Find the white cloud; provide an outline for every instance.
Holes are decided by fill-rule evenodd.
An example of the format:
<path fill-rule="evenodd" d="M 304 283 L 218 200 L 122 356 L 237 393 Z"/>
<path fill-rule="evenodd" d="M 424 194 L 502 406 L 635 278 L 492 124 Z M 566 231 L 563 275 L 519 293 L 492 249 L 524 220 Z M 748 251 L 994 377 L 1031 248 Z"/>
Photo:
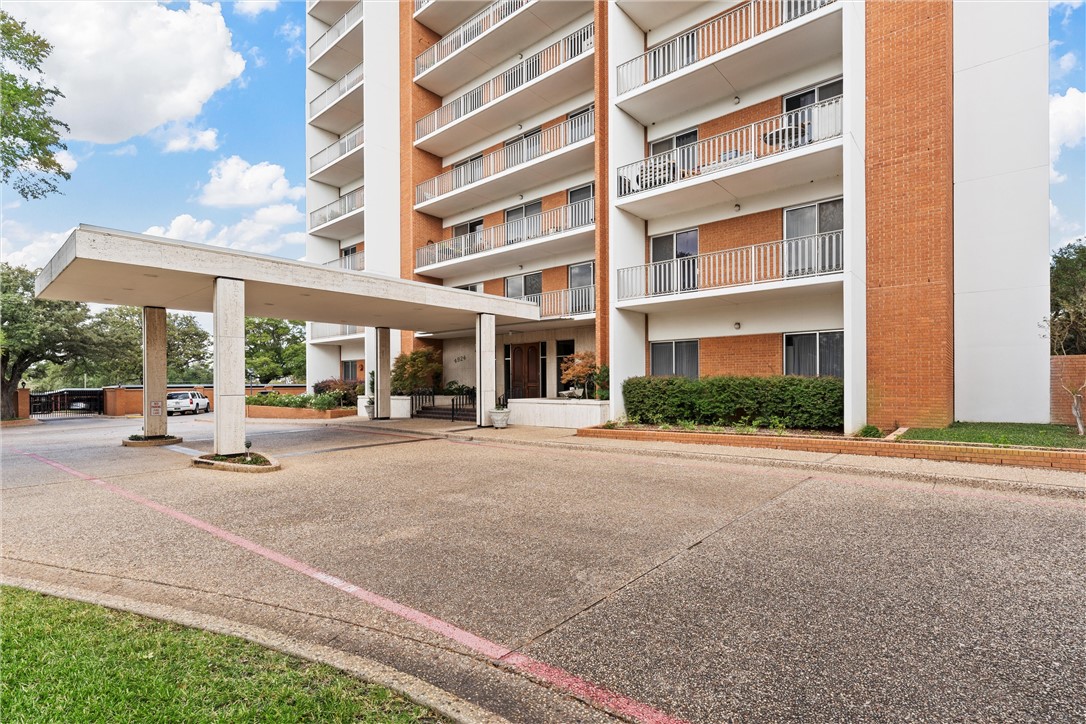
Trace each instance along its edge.
<path fill-rule="evenodd" d="M 1050 239 L 1050 243 L 1053 248 L 1061 247 L 1076 240 L 1083 230 L 1081 223 L 1066 218 L 1050 198 L 1049 203 Z"/>
<path fill-rule="evenodd" d="M 167 227 L 153 226 L 142 232 L 150 235 L 159 236 L 186 241 L 203 243 L 207 241 L 215 226 L 214 222 L 207 220 L 200 221 L 188 214 L 183 214 L 174 218 Z"/>
<path fill-rule="evenodd" d="M 305 217 L 293 204 L 270 205 L 259 209 L 234 224 L 217 227 L 211 220 L 198 220 L 187 214 L 175 217 L 168 226 L 152 226 L 143 233 L 240 250 L 271 254 L 288 246 L 304 245 L 306 233 L 298 231 L 283 231 L 283 228 L 302 221 Z"/>
<path fill-rule="evenodd" d="M 55 152 L 54 157 L 64 170 L 69 173 L 75 171 L 78 166 L 78 160 L 68 151 L 63 149 Z"/>
<path fill-rule="evenodd" d="M 279 0 L 236 0 L 233 4 L 233 8 L 235 13 L 252 18 L 257 16 L 262 13 L 276 10 L 279 4 Z"/>
<path fill-rule="evenodd" d="M 1081 89 L 1070 87 L 1062 95 L 1058 94 L 1050 96 L 1050 181 L 1057 184 L 1067 178 L 1055 169 L 1063 149 L 1078 147 L 1086 137 L 1086 96 Z"/>
<path fill-rule="evenodd" d="M 171 122 L 195 118 L 212 95 L 239 77 L 246 66 L 242 55 L 232 49 L 232 38 L 218 4 L 193 3 L 177 8 L 147 2 L 21 2 L 7 0 L 4 8 L 44 36 L 55 48 L 44 65 L 49 82 L 56 84 L 67 97 L 57 100 L 54 114 L 71 126 L 70 138 L 100 143 L 118 143 Z"/>
<path fill-rule="evenodd" d="M 1077 65 L 1077 58 L 1074 52 L 1069 51 L 1061 56 L 1053 63 L 1052 74 L 1053 79 L 1059 79 L 1073 71 Z"/>
<path fill-rule="evenodd" d="M 292 60 L 297 57 L 302 57 L 306 54 L 301 42 L 301 38 L 303 30 L 301 26 L 296 23 L 288 20 L 275 31 L 275 35 L 286 41 L 288 59 Z"/>
<path fill-rule="evenodd" d="M 76 227 L 60 232 L 43 232 L 13 220 L 5 219 L 0 226 L 0 257 L 6 263 L 17 266 L 22 266 L 32 269 L 40 269 L 48 262 Z"/>
<path fill-rule="evenodd" d="M 304 215 L 298 209 L 294 204 L 279 204 L 265 207 L 257 210 L 253 215 L 253 219 L 258 222 L 280 226 L 284 226 L 300 222 L 304 219 Z"/>
<path fill-rule="evenodd" d="M 267 63 L 266 59 L 263 55 L 261 49 L 257 46 L 252 46 L 246 53 L 252 60 L 255 67 L 258 68 L 264 67 Z"/>
<path fill-rule="evenodd" d="M 115 156 L 135 156 L 139 153 L 137 147 L 133 144 L 127 144 L 108 152 L 108 155 Z"/>
<path fill-rule="evenodd" d="M 202 187 L 198 202 L 204 205 L 218 207 L 264 206 L 287 200 L 297 200 L 304 197 L 306 191 L 300 186 L 292 187 L 286 177 L 284 167 L 264 161 L 253 166 L 236 155 L 219 161 L 209 172 L 210 180 Z"/>
<path fill-rule="evenodd" d="M 163 151 L 167 153 L 201 150 L 213 151 L 219 147 L 217 129 L 196 128 L 191 123 L 172 123 L 163 129 L 161 136 L 164 142 Z"/>

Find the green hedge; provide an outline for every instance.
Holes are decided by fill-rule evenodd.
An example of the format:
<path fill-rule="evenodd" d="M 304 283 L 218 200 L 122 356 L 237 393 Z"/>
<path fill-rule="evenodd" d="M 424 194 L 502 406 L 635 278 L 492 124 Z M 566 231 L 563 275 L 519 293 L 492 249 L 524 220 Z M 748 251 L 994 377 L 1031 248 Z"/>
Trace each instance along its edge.
<path fill-rule="evenodd" d="M 622 384 L 627 417 L 633 423 L 676 424 L 682 422 L 722 426 L 738 423 L 764 427 L 775 425 L 798 429 L 843 429 L 844 387 L 841 378 L 785 376 L 765 377 L 734 377 L 721 376 L 696 379 L 681 377 L 637 377 L 628 379 Z"/>
<path fill-rule="evenodd" d="M 320 410 L 329 410 L 343 406 L 354 407 L 350 405 L 341 405 L 341 394 L 331 392 L 313 395 L 309 394 L 301 394 L 297 395 L 272 393 L 263 395 L 246 396 L 246 405 L 252 405 L 297 408 L 310 408 Z"/>

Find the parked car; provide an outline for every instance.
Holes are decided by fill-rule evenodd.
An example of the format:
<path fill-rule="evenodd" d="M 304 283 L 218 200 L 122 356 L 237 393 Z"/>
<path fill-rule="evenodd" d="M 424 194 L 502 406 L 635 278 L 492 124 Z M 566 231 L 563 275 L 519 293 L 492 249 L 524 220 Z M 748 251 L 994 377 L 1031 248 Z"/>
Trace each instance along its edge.
<path fill-rule="evenodd" d="M 201 392 L 169 392 L 166 399 L 167 415 L 171 415 L 175 413 L 182 414 L 188 413 L 197 414 L 210 411 L 210 400 Z"/>

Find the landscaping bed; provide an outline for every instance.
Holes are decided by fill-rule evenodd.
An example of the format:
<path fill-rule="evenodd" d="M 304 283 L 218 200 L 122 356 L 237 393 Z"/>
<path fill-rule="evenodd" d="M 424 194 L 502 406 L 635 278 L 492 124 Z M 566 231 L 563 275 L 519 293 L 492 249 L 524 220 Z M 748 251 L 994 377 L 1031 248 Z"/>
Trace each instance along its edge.
<path fill-rule="evenodd" d="M 280 470 L 281 466 L 278 462 L 259 453 L 237 453 L 228 455 L 210 454 L 198 456 L 192 460 L 194 467 L 200 467 L 233 472 L 256 473 L 270 472 Z"/>
<path fill-rule="evenodd" d="M 357 416 L 357 408 L 342 408 L 327 410 L 319 410 L 308 408 L 299 408 L 253 405 L 246 405 L 246 416 L 252 418 L 281 419 L 333 419 Z"/>
<path fill-rule="evenodd" d="M 945 428 L 911 428 L 901 436 L 903 440 L 914 441 L 937 441 L 963 443 L 973 443 L 1004 446 L 1020 446 L 1046 448 L 1079 448 L 1086 449 L 1086 436 L 1079 436 L 1075 427 L 1067 425 L 1013 423 L 978 423 L 956 422 Z"/>

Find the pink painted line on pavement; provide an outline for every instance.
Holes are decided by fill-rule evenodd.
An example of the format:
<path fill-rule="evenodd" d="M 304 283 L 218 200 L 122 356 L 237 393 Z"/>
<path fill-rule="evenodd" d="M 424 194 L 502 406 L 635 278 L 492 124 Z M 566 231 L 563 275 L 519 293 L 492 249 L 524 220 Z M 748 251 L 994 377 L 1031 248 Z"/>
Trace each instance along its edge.
<path fill-rule="evenodd" d="M 360 587 L 233 533 L 111 483 L 36 454 L 14 449 L 17 453 L 41 462 L 131 501 L 161 513 L 317 581 L 441 635 L 495 662 L 499 662 L 613 712 L 650 724 L 686 724 L 683 720 L 672 717 L 648 705 L 599 686 L 565 671 L 467 631 L 445 621 Z"/>

